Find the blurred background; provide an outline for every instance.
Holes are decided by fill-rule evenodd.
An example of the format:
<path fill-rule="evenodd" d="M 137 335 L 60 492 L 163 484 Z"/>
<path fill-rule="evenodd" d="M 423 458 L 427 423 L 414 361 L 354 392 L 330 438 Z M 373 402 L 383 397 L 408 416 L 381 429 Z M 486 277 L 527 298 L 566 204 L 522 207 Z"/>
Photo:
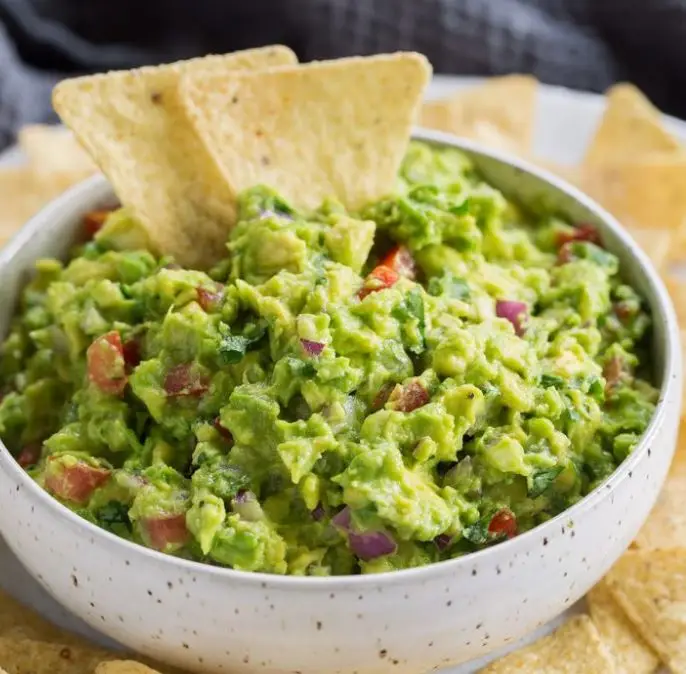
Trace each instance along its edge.
<path fill-rule="evenodd" d="M 0 148 L 12 142 L 17 129 L 25 123 L 53 121 L 49 100 L 52 84 L 66 75 L 130 67 L 274 43 L 283 43 L 294 49 L 302 61 L 406 49 L 420 50 L 430 58 L 437 73 L 486 75 L 519 72 L 535 74 L 542 82 L 601 92 L 617 80 L 630 80 L 639 86 L 662 110 L 686 118 L 686 0 L 83 0 L 0 0 Z"/>

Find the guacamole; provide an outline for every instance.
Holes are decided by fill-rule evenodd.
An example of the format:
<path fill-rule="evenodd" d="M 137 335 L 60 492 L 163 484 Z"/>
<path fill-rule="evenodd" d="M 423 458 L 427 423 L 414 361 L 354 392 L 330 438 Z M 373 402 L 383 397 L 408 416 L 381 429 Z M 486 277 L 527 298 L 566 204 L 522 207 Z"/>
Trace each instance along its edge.
<path fill-rule="evenodd" d="M 40 260 L 0 354 L 0 435 L 17 460 L 42 487 L 82 517 L 119 536 L 172 555 L 239 570 L 298 575 L 341 575 L 406 569 L 464 555 L 518 535 L 569 508 L 611 474 L 637 444 L 654 411 L 657 395 L 645 370 L 651 319 L 640 296 L 621 277 L 617 257 L 605 250 L 595 228 L 516 205 L 482 179 L 468 158 L 458 151 L 413 142 L 406 156 L 394 194 L 353 214 L 331 200 L 315 212 L 300 213 L 267 187 L 258 186 L 240 195 L 239 220 L 229 237 L 227 258 L 208 272 L 186 269 L 148 252 L 136 220 L 124 209 L 87 220 L 93 237 L 78 247 L 68 262 Z"/>

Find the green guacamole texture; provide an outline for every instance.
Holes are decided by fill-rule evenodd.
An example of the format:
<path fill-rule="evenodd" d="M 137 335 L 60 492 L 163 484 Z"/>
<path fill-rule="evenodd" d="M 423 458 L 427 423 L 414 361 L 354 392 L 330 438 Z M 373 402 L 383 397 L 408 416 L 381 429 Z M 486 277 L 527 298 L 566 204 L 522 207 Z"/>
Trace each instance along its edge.
<path fill-rule="evenodd" d="M 67 262 L 40 259 L 0 352 L 0 434 L 6 446 L 36 482 L 80 516 L 118 536 L 174 556 L 244 571 L 316 576 L 387 572 L 458 557 L 519 535 L 569 508 L 606 479 L 633 450 L 653 415 L 658 394 L 649 379 L 650 316 L 641 297 L 621 275 L 617 257 L 605 250 L 594 228 L 530 210 L 483 181 L 466 154 L 414 141 L 408 149 L 394 193 L 354 214 L 332 200 L 313 213 L 299 212 L 267 187 L 257 186 L 239 196 L 239 220 L 230 235 L 225 259 L 209 272 L 186 269 L 150 253 L 135 219 L 124 209 L 112 212 L 94 237 L 76 248 Z"/>

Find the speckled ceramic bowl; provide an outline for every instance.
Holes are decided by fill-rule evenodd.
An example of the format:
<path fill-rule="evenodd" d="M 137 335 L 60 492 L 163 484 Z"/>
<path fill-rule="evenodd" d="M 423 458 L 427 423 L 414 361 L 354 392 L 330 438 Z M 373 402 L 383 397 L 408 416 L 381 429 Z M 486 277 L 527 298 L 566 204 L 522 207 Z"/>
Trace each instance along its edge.
<path fill-rule="evenodd" d="M 660 279 L 645 256 L 607 213 L 575 190 L 542 171 L 446 135 L 418 131 L 417 137 L 464 148 L 491 183 L 525 201 L 544 199 L 574 221 L 592 222 L 600 228 L 606 246 L 620 256 L 625 273 L 648 299 L 654 318 L 654 370 L 661 391 L 659 407 L 639 447 L 603 485 L 560 516 L 504 544 L 458 559 L 417 569 L 367 577 L 297 578 L 244 573 L 183 561 L 125 542 L 78 518 L 34 484 L 0 445 L 0 532 L 31 573 L 67 608 L 99 630 L 132 649 L 191 670 L 210 672 L 300 672 L 304 674 L 395 672 L 418 673 L 479 656 L 521 636 L 553 618 L 581 597 L 608 569 L 632 540 L 656 499 L 673 454 L 680 412 L 681 374 L 679 335 L 673 309 Z M 0 282 L 4 300 L 0 309 L 0 332 L 5 333 L 19 292 L 38 257 L 64 255 L 85 211 L 111 203 L 113 196 L 104 178 L 91 179 L 48 206 L 0 253 Z"/>

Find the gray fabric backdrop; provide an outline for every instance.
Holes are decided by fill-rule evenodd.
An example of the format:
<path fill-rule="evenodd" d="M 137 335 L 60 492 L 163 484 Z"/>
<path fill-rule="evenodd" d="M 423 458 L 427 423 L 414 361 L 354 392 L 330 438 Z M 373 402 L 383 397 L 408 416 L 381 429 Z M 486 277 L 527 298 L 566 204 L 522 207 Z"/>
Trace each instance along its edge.
<path fill-rule="evenodd" d="M 291 46 L 303 60 L 406 49 L 422 51 L 431 59 L 437 73 L 492 74 L 531 72 L 546 82 L 599 92 L 620 78 L 634 81 L 663 109 L 686 118 L 686 0 L 0 0 L 0 148 L 11 142 L 19 124 L 52 120 L 48 94 L 53 83 L 65 75 L 152 63 L 279 42 Z"/>

